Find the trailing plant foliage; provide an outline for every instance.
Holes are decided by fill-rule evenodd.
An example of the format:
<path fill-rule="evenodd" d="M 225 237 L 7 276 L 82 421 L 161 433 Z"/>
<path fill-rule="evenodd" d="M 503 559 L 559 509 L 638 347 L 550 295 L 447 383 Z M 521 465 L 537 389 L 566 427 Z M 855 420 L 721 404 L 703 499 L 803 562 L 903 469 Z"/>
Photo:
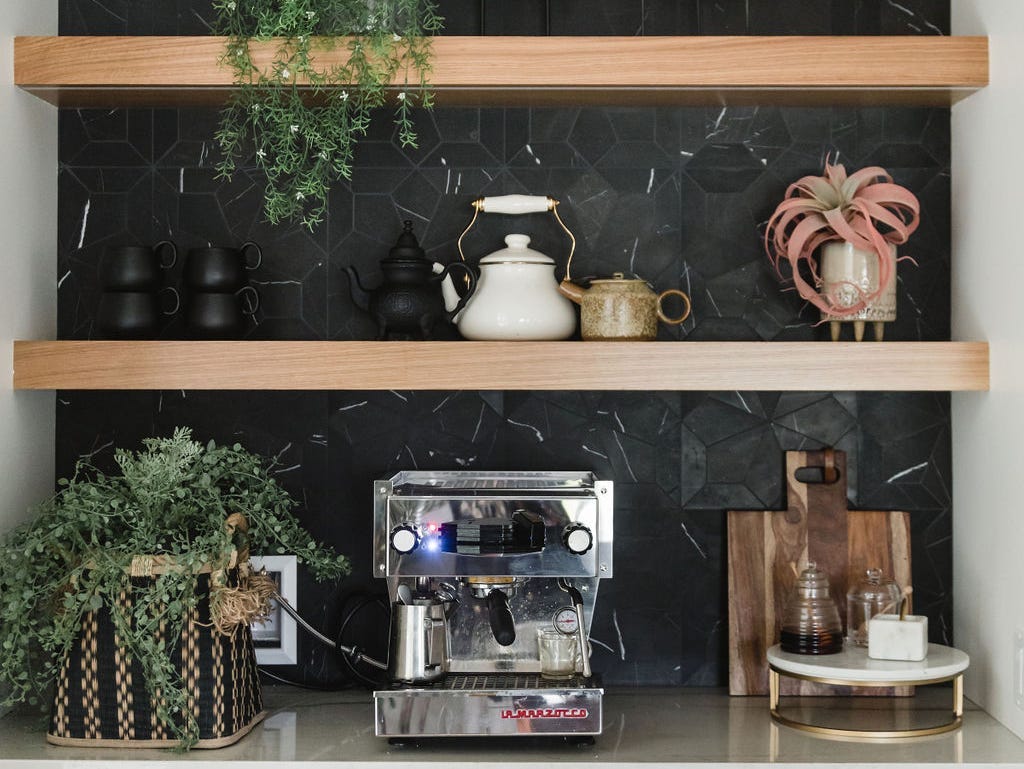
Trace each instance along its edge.
<path fill-rule="evenodd" d="M 416 135 L 410 114 L 414 106 L 430 107 L 433 100 L 426 81 L 430 60 L 430 36 L 442 26 L 432 0 L 214 0 L 220 34 L 229 37 L 223 63 L 233 68 L 238 89 L 223 112 L 217 140 L 224 154 L 218 171 L 229 178 L 249 151 L 255 152 L 255 165 L 266 174 L 265 213 L 271 223 L 297 219 L 312 230 L 324 217 L 330 185 L 339 179 L 351 177 L 355 139 L 366 134 L 373 110 L 385 104 L 387 89 L 394 80 L 406 84 L 397 95 L 394 119 L 402 146 L 416 146 Z M 347 62 L 329 66 L 318 64 L 315 55 L 341 46 L 347 48 Z M 255 62 L 253 41 L 277 40 L 271 62 Z"/>
<path fill-rule="evenodd" d="M 784 200 L 779 204 L 768 223 L 764 241 L 766 252 L 778 274 L 783 278 L 782 263 L 789 263 L 789 276 L 800 296 L 828 315 L 843 316 L 857 314 L 883 293 L 895 276 L 897 262 L 911 257 L 894 258 L 890 244 L 904 244 L 919 225 L 920 204 L 916 196 L 903 187 L 894 183 L 892 177 L 881 167 L 867 167 L 848 175 L 844 166 L 826 160 L 824 176 L 804 176 L 789 186 Z M 858 294 L 857 302 L 847 303 L 837 290 L 830 295 L 818 293 L 823 284 L 818 265 L 813 256 L 818 247 L 830 241 L 848 241 L 857 249 L 875 253 L 878 258 L 878 289 L 867 293 L 858 285 L 845 283 Z M 810 283 L 800 274 L 801 262 L 806 266 L 811 278 Z"/>
<path fill-rule="evenodd" d="M 337 578 L 348 572 L 348 560 L 309 537 L 293 514 L 296 503 L 271 475 L 273 466 L 236 444 L 229 447 L 195 442 L 188 428 L 177 428 L 172 437 L 146 439 L 140 452 L 117 450 L 114 456 L 119 473 L 105 474 L 85 460 L 78 463 L 72 478 L 59 480 L 60 492 L 40 506 L 37 517 L 7 535 L 0 547 L 0 688 L 10 688 L 3 705 L 26 701 L 34 704 L 57 676 L 62 659 L 77 636 L 86 612 L 108 607 L 124 648 L 142 665 L 148 690 L 162 705 L 157 715 L 184 746 L 194 742 L 199 729 L 189 710 L 183 682 L 171 662 L 170 648 L 180 635 L 184 617 L 200 600 L 195 587 L 198 574 L 207 566 L 226 568 L 233 551 L 245 547 L 255 554 L 292 553 L 320 579 Z M 177 568 L 147 580 L 131 579 L 129 569 L 134 556 L 170 555 Z M 249 522 L 247 535 L 224 524 L 227 517 L 240 512 Z M 116 600 L 124 590 L 133 595 L 128 609 Z M 156 632 L 162 622 L 166 632 Z"/>

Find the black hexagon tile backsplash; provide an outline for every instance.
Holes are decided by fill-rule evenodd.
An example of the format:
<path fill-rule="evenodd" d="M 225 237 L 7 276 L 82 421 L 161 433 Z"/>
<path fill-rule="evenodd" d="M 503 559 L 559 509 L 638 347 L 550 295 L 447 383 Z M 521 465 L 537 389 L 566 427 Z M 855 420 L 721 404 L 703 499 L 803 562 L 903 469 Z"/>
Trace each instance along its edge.
<path fill-rule="evenodd" d="M 919 264 L 899 266 L 899 318 L 885 333 L 893 340 L 949 340 L 950 111 L 903 108 L 616 108 L 440 109 L 417 116 L 420 146 L 402 149 L 384 115 L 358 150 L 353 180 L 332 189 L 328 219 L 312 234 L 298 226 L 271 227 L 261 219 L 259 175 L 244 167 L 231 182 L 216 179 L 215 110 L 63 110 L 60 115 L 58 326 L 61 339 L 98 339 L 99 263 L 105 245 L 173 239 L 180 248 L 255 240 L 264 248 L 264 263 L 250 275 L 263 300 L 242 334 L 248 339 L 372 339 L 376 326 L 352 302 L 345 268 L 353 265 L 370 285 L 406 219 L 433 260 L 457 261 L 456 240 L 469 220 L 475 196 L 514 193 L 552 194 L 578 241 L 573 276 L 635 271 L 659 288 L 682 287 L 694 301 L 688 321 L 658 332 L 666 340 L 820 340 L 826 332 L 796 294 L 782 291 L 762 251 L 762 227 L 790 181 L 820 169 L 830 155 L 853 167 L 879 163 L 922 199 L 922 225 L 905 249 Z M 236 440 L 278 460 L 278 476 L 303 504 L 301 515 L 312 531 L 353 558 L 354 574 L 339 586 L 319 586 L 302 577 L 300 609 L 329 634 L 338 632 L 343 599 L 375 584 L 370 575 L 371 481 L 402 469 L 587 469 L 616 482 L 616 576 L 602 585 L 594 626 L 595 666 L 611 685 L 721 685 L 726 679 L 725 510 L 782 507 L 783 451 L 831 445 L 848 452 L 850 502 L 858 508 L 909 510 L 912 518 L 915 607 L 930 615 L 933 640 L 951 640 L 951 447 L 949 395 L 918 393 L 790 393 L 440 392 L 428 381 L 416 392 L 59 392 L 57 470 L 65 475 L 82 455 L 109 464 L 111 448 L 189 423 L 201 439 Z M 950 29 L 948 1 L 753 0 L 749 2 L 573 0 L 515 3 L 446 0 L 440 4 L 451 34 L 944 34 Z M 62 34 L 207 34 L 213 16 L 205 0 L 60 0 Z M 564 265 L 569 242 L 552 218 L 486 215 L 465 240 L 471 261 L 501 246 L 503 234 L 518 230 Z M 303 637 L 300 664 L 287 673 L 297 679 L 335 685 L 346 678 L 342 664 Z M 159 337 L 183 338 L 181 315 L 166 318 Z M 182 258 L 166 279 L 180 289 Z M 437 336 L 458 338 L 450 327 Z"/>

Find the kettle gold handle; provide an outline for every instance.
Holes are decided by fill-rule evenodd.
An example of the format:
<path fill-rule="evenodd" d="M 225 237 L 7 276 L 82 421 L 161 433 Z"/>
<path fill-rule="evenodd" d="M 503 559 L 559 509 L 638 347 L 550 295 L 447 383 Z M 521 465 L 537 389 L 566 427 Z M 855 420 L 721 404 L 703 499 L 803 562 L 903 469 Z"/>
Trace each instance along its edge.
<path fill-rule="evenodd" d="M 669 289 L 658 295 L 657 314 L 660 320 L 671 325 L 677 325 L 683 322 L 689 317 L 691 310 L 691 303 L 689 298 L 685 292 L 677 289 Z M 682 315 L 676 318 L 667 317 L 663 310 L 662 305 L 665 298 L 673 295 L 678 296 L 684 300 L 685 304 L 685 310 Z"/>
<path fill-rule="evenodd" d="M 576 247 L 576 240 L 573 234 L 562 220 L 558 212 L 559 201 L 549 196 L 508 195 L 488 198 L 479 198 L 472 203 L 474 210 L 473 216 L 470 222 L 460 235 L 457 241 L 457 247 L 462 261 L 467 262 L 462 246 L 462 242 L 467 233 L 472 229 L 480 213 L 487 212 L 489 205 L 492 212 L 497 213 L 518 214 L 550 211 L 569 238 L 571 245 L 566 267 L 566 280 L 570 280 L 569 270 Z"/>

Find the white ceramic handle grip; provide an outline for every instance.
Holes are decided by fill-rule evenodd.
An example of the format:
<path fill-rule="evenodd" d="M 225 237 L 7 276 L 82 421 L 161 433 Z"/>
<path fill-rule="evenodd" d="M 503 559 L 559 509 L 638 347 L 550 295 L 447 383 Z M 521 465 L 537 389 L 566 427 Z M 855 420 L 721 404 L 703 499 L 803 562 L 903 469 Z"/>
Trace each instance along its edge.
<path fill-rule="evenodd" d="M 481 198 L 479 204 L 479 210 L 488 213 L 515 214 L 539 213 L 549 211 L 553 207 L 554 201 L 548 196 L 536 196 L 517 194 Z"/>

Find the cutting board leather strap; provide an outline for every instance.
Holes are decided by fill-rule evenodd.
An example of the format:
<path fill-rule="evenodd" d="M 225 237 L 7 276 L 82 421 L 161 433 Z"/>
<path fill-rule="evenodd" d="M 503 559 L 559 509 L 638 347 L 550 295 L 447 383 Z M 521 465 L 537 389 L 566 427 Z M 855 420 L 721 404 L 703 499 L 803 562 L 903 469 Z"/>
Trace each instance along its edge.
<path fill-rule="evenodd" d="M 847 588 L 848 563 L 847 542 L 848 516 L 847 512 L 846 455 L 830 448 L 821 451 L 799 452 L 786 452 L 788 506 L 790 510 L 799 509 L 807 523 L 807 559 L 827 571 L 833 598 L 838 607 L 845 607 Z M 803 467 L 822 469 L 822 482 L 800 482 L 795 475 Z"/>

